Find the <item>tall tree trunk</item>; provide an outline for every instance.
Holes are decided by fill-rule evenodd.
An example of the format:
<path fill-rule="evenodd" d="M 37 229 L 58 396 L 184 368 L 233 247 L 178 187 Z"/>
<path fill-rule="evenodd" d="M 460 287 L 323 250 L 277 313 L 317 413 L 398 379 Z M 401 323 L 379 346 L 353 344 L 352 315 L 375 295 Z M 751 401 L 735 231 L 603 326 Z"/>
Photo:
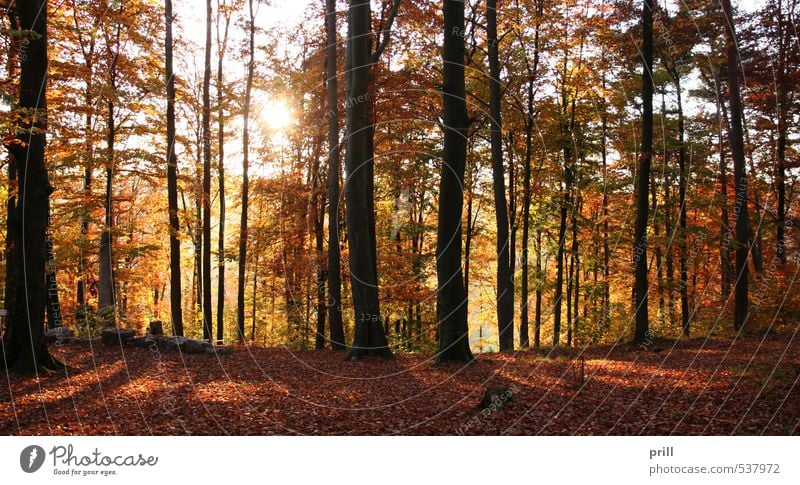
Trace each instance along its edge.
<path fill-rule="evenodd" d="M 530 344 L 528 324 L 529 316 L 528 308 L 529 296 L 528 284 L 529 274 L 528 248 L 530 224 L 531 180 L 532 139 L 533 125 L 533 88 L 534 78 L 531 74 L 528 81 L 527 90 L 527 118 L 525 124 L 525 152 L 523 185 L 522 238 L 521 242 L 522 258 L 521 292 L 520 305 L 520 348 L 528 348 Z M 538 39 L 538 21 L 537 23 L 537 41 Z"/>
<path fill-rule="evenodd" d="M 749 245 L 750 231 L 747 194 L 748 190 L 748 182 L 745 161 L 742 115 L 742 106 L 739 79 L 739 60 L 737 48 L 733 12 L 730 0 L 721 0 L 723 12 L 726 19 L 725 26 L 727 41 L 727 57 L 728 93 L 730 108 L 731 134 L 730 139 L 731 150 L 734 164 L 735 199 L 734 212 L 736 218 L 735 229 L 735 252 L 736 276 L 734 293 L 735 297 L 734 310 L 734 328 L 738 331 L 743 330 L 749 315 L 748 269 L 747 265 L 748 255 L 750 251 Z"/>
<path fill-rule="evenodd" d="M 253 6 L 254 0 L 249 0 L 249 21 L 248 25 L 249 33 L 249 57 L 245 91 L 242 140 L 243 144 L 243 170 L 242 193 L 241 197 L 242 203 L 239 240 L 238 271 L 237 310 L 237 318 L 238 338 L 240 343 L 244 341 L 245 321 L 245 282 L 247 253 L 249 190 L 249 126 L 251 94 L 254 72 L 254 58 L 255 14 Z"/>
<path fill-rule="evenodd" d="M 444 136 L 443 159 L 440 178 L 437 235 L 437 317 L 439 328 L 439 350 L 437 358 L 438 362 L 449 361 L 471 362 L 473 358 L 469 345 L 466 293 L 462 271 L 462 234 L 463 186 L 466 163 L 467 140 L 470 121 L 467 113 L 465 84 L 464 2 L 457 0 L 443 0 L 444 26 L 443 57 L 443 122 Z"/>
<path fill-rule="evenodd" d="M 341 211 L 340 204 L 340 172 L 339 116 L 338 95 L 337 60 L 336 12 L 336 0 L 325 0 L 326 58 L 326 87 L 328 138 L 328 264 L 327 268 L 328 290 L 327 302 L 329 326 L 329 336 L 333 350 L 344 350 L 346 347 L 342 319 L 340 246 L 339 237 L 340 232 L 339 223 Z"/>
<path fill-rule="evenodd" d="M 211 138 L 210 117 L 211 113 L 210 98 L 211 56 L 211 29 L 212 9 L 211 0 L 206 0 L 206 27 L 205 54 L 202 99 L 203 167 L 202 192 L 202 270 L 203 280 L 202 285 L 203 289 L 202 302 L 203 324 L 203 339 L 212 341 L 212 315 L 211 280 L 211 199 Z"/>
<path fill-rule="evenodd" d="M 721 296 L 723 300 L 727 300 L 730 294 L 732 284 L 732 280 L 730 256 L 730 224 L 728 206 L 727 160 L 725 154 L 722 124 L 722 119 L 719 113 L 721 109 L 720 102 L 721 104 L 721 96 L 718 105 L 719 126 L 717 135 L 719 156 L 718 172 L 721 226 L 720 231 L 720 257 L 722 269 L 721 274 Z"/>
<path fill-rule="evenodd" d="M 610 309 L 610 254 L 609 231 L 608 164 L 607 135 L 608 115 L 606 102 L 603 99 L 603 112 L 601 118 L 601 151 L 603 186 L 602 204 L 603 212 L 603 298 L 602 323 L 601 328 L 605 331 L 610 325 L 611 316 Z M 602 87 L 604 91 L 606 87 L 606 74 L 603 70 L 602 79 Z"/>
<path fill-rule="evenodd" d="M 366 355 L 373 355 L 388 358 L 392 356 L 383 329 L 378 297 L 373 198 L 372 141 L 373 130 L 370 115 L 371 66 L 377 61 L 377 56 L 372 51 L 370 3 L 359 0 L 351 0 L 348 15 L 348 37 L 346 55 L 346 77 L 347 95 L 350 99 L 364 101 L 348 103 L 346 113 L 347 142 L 345 165 L 347 176 L 345 187 L 347 230 L 351 256 L 349 260 L 352 294 L 355 317 L 355 328 L 354 341 L 348 359 L 357 360 Z"/>
<path fill-rule="evenodd" d="M 83 199 L 80 233 L 80 238 L 78 242 L 79 251 L 78 266 L 78 274 L 76 286 L 77 318 L 85 320 L 88 316 L 87 310 L 86 281 L 88 277 L 86 256 L 89 233 L 91 188 L 93 173 L 94 156 L 93 129 L 94 118 L 92 109 L 87 109 L 84 118 L 84 152 L 85 161 L 83 187 Z M 88 47 L 84 48 L 83 43 L 81 43 L 87 72 L 84 102 L 87 107 L 92 106 L 95 93 L 93 88 L 95 40 L 94 36 L 90 36 Z M 75 19 L 77 27 L 77 13 Z"/>
<path fill-rule="evenodd" d="M 558 246 L 556 258 L 556 279 L 554 297 L 554 315 L 553 338 L 553 347 L 558 347 L 560 342 L 561 328 L 561 312 L 563 300 L 564 272 L 564 264 L 565 254 L 567 214 L 569 202 L 569 196 L 566 190 L 562 198 L 560 212 L 560 217 L 558 237 Z"/>
<path fill-rule="evenodd" d="M 795 88 L 792 81 L 793 72 L 789 72 L 787 57 L 792 49 L 793 29 L 787 27 L 782 2 L 778 2 L 777 22 L 778 46 L 778 67 L 776 75 L 777 130 L 776 151 L 776 162 L 774 172 L 774 181 L 777 194 L 776 241 L 776 256 L 781 265 L 785 265 L 787 261 L 785 236 L 787 211 L 786 204 L 786 155 L 789 124 L 789 95 Z M 794 3 L 790 7 L 790 12 L 794 12 Z"/>
<path fill-rule="evenodd" d="M 536 265 L 537 283 L 535 299 L 534 348 L 538 349 L 540 347 L 541 327 L 542 299 L 542 290 L 543 282 L 541 280 L 544 276 L 545 272 L 542 272 L 541 257 L 542 232 L 541 228 L 537 228 L 536 251 Z"/>
<path fill-rule="evenodd" d="M 494 201 L 496 217 L 497 237 L 496 243 L 497 259 L 497 308 L 499 347 L 501 351 L 514 350 L 514 297 L 513 278 L 509 256 L 510 252 L 509 218 L 505 187 L 502 141 L 500 67 L 498 51 L 497 20 L 497 0 L 487 0 L 487 33 L 490 95 L 491 149 Z"/>
<path fill-rule="evenodd" d="M 257 310 L 258 296 L 257 298 L 258 278 L 258 273 L 257 269 L 259 260 L 258 253 L 254 253 L 253 258 L 252 271 L 253 275 L 252 296 L 251 319 L 251 339 L 255 344 L 256 332 Z"/>
<path fill-rule="evenodd" d="M 581 213 L 582 201 L 576 190 L 576 202 L 571 216 L 572 220 L 572 245 L 571 249 L 572 257 L 572 264 L 574 268 L 573 295 L 574 300 L 573 313 L 573 319 L 571 325 L 573 336 L 571 345 L 578 345 L 579 304 L 580 292 L 580 263 L 578 233 L 578 218 Z"/>
<path fill-rule="evenodd" d="M 183 336 L 182 293 L 180 247 L 180 228 L 178 211 L 177 157 L 175 151 L 176 138 L 175 115 L 175 78 L 173 69 L 172 0 L 165 0 L 165 16 L 166 22 L 165 45 L 165 56 L 167 111 L 167 183 L 170 237 L 170 310 L 172 330 L 173 335 Z"/>
<path fill-rule="evenodd" d="M 103 232 L 101 236 L 99 258 L 98 305 L 98 310 L 104 325 L 114 325 L 116 321 L 116 310 L 115 284 L 113 258 L 113 232 L 114 228 L 113 207 L 113 179 L 115 168 L 115 148 L 116 128 L 114 96 L 117 88 L 117 65 L 119 57 L 121 25 L 117 23 L 114 42 L 116 50 L 112 52 L 112 40 L 106 39 L 109 43 L 107 48 L 111 57 L 108 73 L 110 94 L 107 101 L 106 180 L 104 207 L 105 216 Z"/>
<path fill-rule="evenodd" d="M 230 15 L 227 11 L 226 2 L 217 0 L 217 21 L 218 63 L 216 77 L 218 131 L 217 135 L 218 155 L 219 212 L 218 253 L 217 321 L 216 334 L 216 341 L 222 341 L 224 337 L 225 276 L 225 264 L 226 260 L 225 245 L 225 217 L 226 213 L 225 194 L 224 147 L 225 136 L 224 127 L 225 122 L 223 104 L 225 97 L 223 79 L 223 67 L 227 46 L 230 21 Z M 220 18 L 224 14 L 224 24 L 223 33 L 220 37 L 219 25 Z"/>
<path fill-rule="evenodd" d="M 674 79 L 677 95 L 678 119 L 678 135 L 679 149 L 678 153 L 679 171 L 679 235 L 678 239 L 679 245 L 679 256 L 681 315 L 681 327 L 684 335 L 689 337 L 690 321 L 688 298 L 688 261 L 687 240 L 688 236 L 687 225 L 687 205 L 686 196 L 688 180 L 687 169 L 687 154 L 685 140 L 685 123 L 683 111 L 682 90 L 679 75 L 676 68 L 674 75 Z"/>
<path fill-rule="evenodd" d="M 645 343 L 649 340 L 647 254 L 647 227 L 649 207 L 648 203 L 653 137 L 653 114 L 652 110 L 653 84 L 652 72 L 653 58 L 653 7 L 652 0 L 644 0 L 642 12 L 643 41 L 642 52 L 643 61 L 642 82 L 643 113 L 642 118 L 642 142 L 639 157 L 639 167 L 637 193 L 637 213 L 635 225 L 633 262 L 635 281 L 634 285 L 635 323 L 634 341 L 638 343 Z"/>
<path fill-rule="evenodd" d="M 44 339 L 44 319 L 46 299 L 46 234 L 49 215 L 49 197 L 53 190 L 49 182 L 45 161 L 47 118 L 46 86 L 47 78 L 47 0 L 32 0 L 18 3 L 17 10 L 21 29 L 35 34 L 28 39 L 26 54 L 21 63 L 19 90 L 19 107 L 33 111 L 33 116 L 17 117 L 18 143 L 10 144 L 8 148 L 13 159 L 27 161 L 17 167 L 17 186 L 19 190 L 19 203 L 11 216 L 15 229 L 12 249 L 14 293 L 25 297 L 15 298 L 9 310 L 8 321 L 2 341 L 6 366 L 22 371 L 57 369 L 63 365 L 50 355 Z"/>
<path fill-rule="evenodd" d="M 520 348 L 526 348 L 530 346 L 529 329 L 529 251 L 531 186 L 531 163 L 533 152 L 533 144 L 532 139 L 535 120 L 534 105 L 534 87 L 538 70 L 540 43 L 540 28 L 543 11 L 543 0 L 536 0 L 536 16 L 534 38 L 533 66 L 529 65 L 526 57 L 528 76 L 526 87 L 525 152 L 523 190 L 523 209 L 522 258 L 521 292 L 520 311 Z"/>
<path fill-rule="evenodd" d="M 664 195 L 664 201 L 665 235 L 669 238 L 670 242 L 666 244 L 665 253 L 666 275 L 667 301 L 667 311 L 670 328 L 674 326 L 674 319 L 675 315 L 674 308 L 674 265 L 673 261 L 674 249 L 672 242 L 673 231 L 672 220 L 672 212 L 671 185 L 673 181 L 669 171 L 666 167 L 667 163 L 666 156 L 663 161 L 665 166 L 664 171 L 663 189 Z"/>

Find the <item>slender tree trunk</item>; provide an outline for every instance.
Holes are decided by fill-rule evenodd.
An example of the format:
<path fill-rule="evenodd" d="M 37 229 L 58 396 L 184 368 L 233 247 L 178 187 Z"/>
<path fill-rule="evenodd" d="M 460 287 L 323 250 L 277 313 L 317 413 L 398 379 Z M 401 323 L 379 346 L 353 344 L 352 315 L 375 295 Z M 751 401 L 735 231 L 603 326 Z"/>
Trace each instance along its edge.
<path fill-rule="evenodd" d="M 253 275 L 252 296 L 251 319 L 251 339 L 255 344 L 256 336 L 257 307 L 258 299 L 257 295 L 258 281 L 258 270 L 257 272 L 259 258 L 257 252 L 253 256 L 253 265 L 252 271 Z"/>
<path fill-rule="evenodd" d="M 87 319 L 86 281 L 88 277 L 87 270 L 86 252 L 89 234 L 91 186 L 93 173 L 94 155 L 94 146 L 92 134 L 94 118 L 92 109 L 87 109 L 84 119 L 85 165 L 84 169 L 83 192 L 84 200 L 82 210 L 79 246 L 78 275 L 76 289 L 76 300 L 78 308 L 78 318 Z M 94 93 L 93 84 L 93 74 L 95 42 L 92 36 L 88 48 L 84 55 L 87 74 L 84 102 L 87 107 L 92 105 Z"/>
<path fill-rule="evenodd" d="M 202 273 L 203 277 L 202 288 L 203 339 L 212 341 L 212 324 L 211 271 L 211 155 L 211 138 L 210 117 L 211 113 L 210 98 L 211 56 L 211 32 L 212 10 L 211 0 L 206 0 L 206 29 L 205 54 L 202 99 L 203 166 L 202 189 Z"/>
<path fill-rule="evenodd" d="M 469 345 L 468 320 L 461 256 L 462 238 L 463 183 L 466 165 L 467 141 L 469 125 L 465 91 L 464 1 L 456 0 L 443 0 L 444 24 L 443 67 L 443 117 L 444 137 L 443 160 L 440 179 L 437 236 L 437 279 L 438 283 L 437 316 L 439 331 L 439 345 L 438 362 L 449 361 L 471 362 L 473 358 Z"/>
<path fill-rule="evenodd" d="M 528 81 L 528 104 L 527 119 L 525 125 L 525 153 L 523 187 L 522 242 L 521 240 L 522 258 L 521 292 L 520 305 L 520 348 L 528 348 L 530 344 L 528 324 L 529 316 L 528 308 L 529 296 L 528 284 L 529 274 L 529 252 L 528 248 L 530 224 L 531 180 L 532 138 L 533 126 L 533 76 Z"/>
<path fill-rule="evenodd" d="M 180 228 L 178 211 L 177 157 L 175 153 L 176 136 L 175 119 L 175 78 L 173 70 L 172 0 L 165 0 L 166 33 L 165 38 L 165 56 L 167 111 L 167 180 L 170 235 L 170 310 L 173 335 L 183 336 L 182 292 L 180 246 Z"/>
<path fill-rule="evenodd" d="M 610 325 L 611 316 L 610 307 L 610 254 L 609 231 L 608 164 L 607 138 L 608 118 L 607 107 L 605 101 L 603 103 L 603 111 L 601 119 L 601 153 L 602 165 L 603 187 L 602 205 L 603 211 L 603 291 L 602 328 L 605 331 Z M 606 87 L 606 76 L 604 71 L 602 77 L 602 87 L 604 91 Z"/>
<path fill-rule="evenodd" d="M 487 37 L 488 49 L 490 100 L 489 106 L 491 123 L 491 151 L 497 234 L 496 246 L 497 254 L 497 310 L 499 343 L 500 351 L 514 350 L 514 298 L 513 277 L 511 273 L 510 252 L 509 217 L 505 189 L 502 139 L 500 68 L 498 48 L 496 0 L 487 0 Z"/>
<path fill-rule="evenodd" d="M 218 131 L 217 135 L 218 155 L 219 212 L 218 257 L 217 317 L 216 338 L 218 342 L 223 341 L 224 335 L 225 278 L 225 264 L 226 260 L 225 245 L 225 217 L 226 213 L 225 194 L 224 147 L 225 136 L 224 127 L 224 100 L 223 67 L 227 46 L 230 21 L 230 14 L 222 11 L 228 7 L 224 1 L 217 1 L 217 25 L 218 61 L 216 77 Z M 224 16 L 224 27 L 222 36 L 220 36 L 219 28 L 220 16 Z"/>
<path fill-rule="evenodd" d="M 105 221 L 100 243 L 99 264 L 98 305 L 98 311 L 105 325 L 114 325 L 116 321 L 116 311 L 115 284 L 113 264 L 113 232 L 114 228 L 113 207 L 113 179 L 115 167 L 115 142 L 116 134 L 115 105 L 113 98 L 117 88 L 117 73 L 116 69 L 119 56 L 121 24 L 117 24 L 115 38 L 115 51 L 111 52 L 112 47 L 110 39 L 108 48 L 111 58 L 108 73 L 110 94 L 107 102 L 106 177 L 105 197 L 104 201 Z"/>
<path fill-rule="evenodd" d="M 666 275 L 667 301 L 667 307 L 668 319 L 671 329 L 675 323 L 674 319 L 675 315 L 674 308 L 674 265 L 673 261 L 674 249 L 672 242 L 666 243 L 665 253 Z M 673 181 L 669 171 L 665 166 L 663 183 L 664 201 L 665 235 L 672 241 L 673 232 L 672 219 L 672 212 L 671 185 Z M 666 167 L 667 160 L 665 156 L 664 163 Z"/>
<path fill-rule="evenodd" d="M 535 307 L 534 340 L 534 348 L 538 349 L 540 347 L 541 327 L 542 291 L 543 281 L 537 281 Z M 542 232 L 541 228 L 537 228 L 536 251 L 536 268 L 537 280 L 541 280 L 544 276 L 545 272 L 542 271 L 541 256 Z"/>
<path fill-rule="evenodd" d="M 646 343 L 649 339 L 647 256 L 647 227 L 649 207 L 648 203 L 653 136 L 653 114 L 652 109 L 653 85 L 652 71 L 653 61 L 653 7 L 652 0 L 644 0 L 642 12 L 643 38 L 642 54 L 643 60 L 642 83 L 643 110 L 642 123 L 642 142 L 639 157 L 639 166 L 637 196 L 637 212 L 634 239 L 634 253 L 633 257 L 635 281 L 634 289 L 635 315 L 635 331 L 634 340 L 638 343 Z"/>
<path fill-rule="evenodd" d="M 718 140 L 719 161 L 718 170 L 721 224 L 720 233 L 720 258 L 722 267 L 721 276 L 721 296 L 723 300 L 727 300 L 730 294 L 732 283 L 732 276 L 730 256 L 730 224 L 728 206 L 727 160 L 725 154 L 721 115 L 719 113 L 721 109 L 720 105 L 721 101 L 721 96 L 718 105 L 719 127 L 717 136 Z"/>
<path fill-rule="evenodd" d="M 49 215 L 49 197 L 53 190 L 49 182 L 45 161 L 47 118 L 46 85 L 47 75 L 47 6 L 45 0 L 32 0 L 18 3 L 17 8 L 21 29 L 36 34 L 28 39 L 26 54 L 21 63 L 19 90 L 19 107 L 33 110 L 34 116 L 18 117 L 19 143 L 10 144 L 8 148 L 13 159 L 27 161 L 17 167 L 19 202 L 10 218 L 15 226 L 12 250 L 15 275 L 13 279 L 15 286 L 14 293 L 25 298 L 15 298 L 9 310 L 8 321 L 2 341 L 5 365 L 21 371 L 39 371 L 58 368 L 63 365 L 50 355 L 44 339 L 44 321 L 46 298 L 46 234 Z"/>
<path fill-rule="evenodd" d="M 726 19 L 725 26 L 727 38 L 727 71 L 728 77 L 731 129 L 730 142 L 734 165 L 735 197 L 734 212 L 736 217 L 735 234 L 736 276 L 734 292 L 735 296 L 734 311 L 734 328 L 738 331 L 743 330 L 749 316 L 748 270 L 747 261 L 750 250 L 749 245 L 750 231 L 747 194 L 748 190 L 748 181 L 745 160 L 742 115 L 742 106 L 739 81 L 739 60 L 737 47 L 733 13 L 730 0 L 721 0 L 723 12 Z"/>
<path fill-rule="evenodd" d="M 340 247 L 339 236 L 340 232 L 339 223 L 341 211 L 340 202 L 340 172 L 339 115 L 338 96 L 336 16 L 336 0 L 325 0 L 326 16 L 325 22 L 326 36 L 326 86 L 328 137 L 328 263 L 327 269 L 328 287 L 327 303 L 329 324 L 329 336 L 333 350 L 342 350 L 346 349 L 342 318 L 341 279 Z"/>
<path fill-rule="evenodd" d="M 249 37 L 249 58 L 245 91 L 242 140 L 243 144 L 243 162 L 242 201 L 239 243 L 237 307 L 237 319 L 238 339 L 240 343 L 244 341 L 245 323 L 245 282 L 247 253 L 249 190 L 249 127 L 251 95 L 254 73 L 254 60 L 255 14 L 253 6 L 254 0 L 249 0 L 249 21 L 248 25 Z"/>
<path fill-rule="evenodd" d="M 536 0 L 536 15 L 534 39 L 533 67 L 526 63 L 528 70 L 528 78 L 526 88 L 525 152 L 523 190 L 523 209 L 522 258 L 521 292 L 520 305 L 520 348 L 526 348 L 530 347 L 529 328 L 529 252 L 531 185 L 531 163 L 533 152 L 533 145 L 532 141 L 534 124 L 534 87 L 538 70 L 540 39 L 540 25 L 542 20 L 543 6 L 543 0 Z"/>
<path fill-rule="evenodd" d="M 774 172 L 774 181 L 777 195 L 776 240 L 776 256 L 781 265 L 785 265 L 787 261 L 785 236 L 787 211 L 786 206 L 786 154 L 789 123 L 789 95 L 794 88 L 791 80 L 793 73 L 788 72 L 787 63 L 788 51 L 792 49 L 791 44 L 793 38 L 792 29 L 786 26 L 782 2 L 778 2 L 777 22 L 778 36 L 778 69 L 776 83 L 777 123 L 776 162 Z M 790 12 L 795 11 L 792 3 Z"/>
<path fill-rule="evenodd" d="M 688 259 L 687 240 L 688 236 L 687 225 L 687 208 L 686 193 L 688 184 L 687 159 L 685 140 L 685 124 L 682 99 L 682 90 L 679 76 L 676 69 L 674 77 L 677 95 L 678 119 L 678 135 L 679 149 L 678 153 L 679 173 L 679 233 L 678 237 L 679 247 L 680 294 L 681 306 L 681 327 L 684 335 L 689 337 L 690 327 L 690 320 L 688 298 Z"/>
<path fill-rule="evenodd" d="M 563 296 L 564 276 L 565 242 L 566 234 L 567 214 L 569 202 L 569 193 L 565 191 L 561 204 L 560 213 L 560 219 L 558 237 L 558 246 L 556 258 L 556 278 L 554 298 L 554 316 L 553 339 L 553 347 L 558 347 L 560 342 L 561 328 L 561 313 Z"/>
<path fill-rule="evenodd" d="M 574 300 L 573 313 L 573 318 L 571 326 L 573 337 L 571 344 L 578 345 L 579 308 L 580 288 L 580 263 L 578 233 L 578 218 L 581 213 L 581 207 L 582 203 L 580 195 L 576 195 L 576 203 L 572 215 L 572 246 L 571 250 L 572 256 L 572 264 L 574 268 L 573 295 Z"/>

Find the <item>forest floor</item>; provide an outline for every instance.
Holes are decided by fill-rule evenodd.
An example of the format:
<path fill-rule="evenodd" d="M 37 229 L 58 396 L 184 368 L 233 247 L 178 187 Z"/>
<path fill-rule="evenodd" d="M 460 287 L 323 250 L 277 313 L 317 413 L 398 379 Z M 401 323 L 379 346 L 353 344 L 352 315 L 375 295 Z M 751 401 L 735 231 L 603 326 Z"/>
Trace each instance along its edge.
<path fill-rule="evenodd" d="M 644 348 L 629 344 L 549 352 L 545 350 L 479 355 L 474 365 L 433 365 L 430 357 L 405 353 L 390 361 L 371 359 L 355 363 L 344 361 L 344 354 L 331 351 L 294 351 L 272 348 L 240 347 L 231 355 L 191 355 L 137 348 L 66 343 L 52 351 L 70 367 L 69 373 L 39 376 L 0 373 L 0 434 L 151 435 L 220 434 L 324 434 L 491 434 L 623 435 L 800 434 L 800 340 L 790 336 L 770 336 L 764 339 L 751 337 L 657 341 Z M 512 399 L 499 407 L 482 410 L 477 407 L 487 387 L 506 388 Z"/>

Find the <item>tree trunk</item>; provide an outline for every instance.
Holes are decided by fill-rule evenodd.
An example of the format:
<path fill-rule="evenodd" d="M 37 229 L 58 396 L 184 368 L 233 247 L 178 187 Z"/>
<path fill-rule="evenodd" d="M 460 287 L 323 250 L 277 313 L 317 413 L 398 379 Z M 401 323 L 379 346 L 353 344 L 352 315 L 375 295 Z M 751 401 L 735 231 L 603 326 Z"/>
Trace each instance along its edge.
<path fill-rule="evenodd" d="M 202 130 L 203 158 L 202 201 L 202 283 L 203 293 L 202 297 L 203 331 L 203 339 L 211 341 L 212 337 L 211 259 L 211 206 L 210 202 L 211 174 L 211 140 L 210 117 L 211 112 L 210 101 L 211 53 L 211 27 L 212 9 L 211 0 L 206 0 L 206 27 L 205 54 L 202 97 Z"/>
<path fill-rule="evenodd" d="M 347 96 L 356 102 L 347 103 L 346 118 L 347 141 L 345 165 L 347 175 L 345 187 L 347 230 L 351 256 L 349 260 L 352 294 L 355 317 L 355 328 L 354 341 L 348 359 L 357 360 L 364 356 L 373 355 L 388 358 L 392 357 L 383 329 L 379 304 L 374 227 L 372 152 L 372 124 L 370 118 L 370 104 L 371 66 L 376 60 L 371 47 L 371 10 L 369 2 L 351 0 L 348 15 L 348 36 L 346 56 L 346 76 Z"/>
<path fill-rule="evenodd" d="M 328 264 L 327 268 L 328 290 L 327 302 L 329 326 L 329 336 L 333 350 L 342 350 L 346 349 L 342 319 L 340 246 L 339 237 L 340 232 L 339 223 L 341 211 L 340 202 L 340 172 L 339 116 L 338 95 L 337 60 L 336 9 L 336 0 L 325 0 L 326 58 L 326 87 L 328 135 L 328 202 Z"/>
<path fill-rule="evenodd" d="M 535 307 L 534 340 L 534 348 L 538 349 L 540 347 L 541 327 L 542 294 L 543 281 L 537 281 Z M 536 251 L 536 268 L 537 280 L 541 280 L 544 276 L 545 272 L 542 272 L 541 257 L 542 232 L 541 228 L 537 228 Z"/>
<path fill-rule="evenodd" d="M 792 79 L 794 73 L 789 71 L 787 57 L 792 49 L 793 29 L 786 26 L 783 5 L 779 2 L 777 15 L 778 43 L 778 71 L 776 75 L 777 130 L 776 159 L 774 178 L 777 193 L 776 242 L 776 256 L 781 265 L 785 265 L 787 261 L 785 236 L 787 211 L 786 204 L 786 156 L 789 122 L 789 111 L 790 107 L 789 96 L 795 88 Z M 794 13 L 793 3 L 789 12 Z"/>
<path fill-rule="evenodd" d="M 37 34 L 28 39 L 26 54 L 21 63 L 19 90 L 19 107 L 33 110 L 34 116 L 17 118 L 19 143 L 11 144 L 8 149 L 14 160 L 27 160 L 19 165 L 17 173 L 18 203 L 11 218 L 14 226 L 12 251 L 14 292 L 26 298 L 15 298 L 9 310 L 8 321 L 2 341 L 6 367 L 21 371 L 41 371 L 55 369 L 64 366 L 50 355 L 44 339 L 44 321 L 46 298 L 46 234 L 49 215 L 49 197 L 53 190 L 49 182 L 45 161 L 47 117 L 46 86 L 48 64 L 47 51 L 47 0 L 32 0 L 18 3 L 17 8 L 21 29 Z"/>
<path fill-rule="evenodd" d="M 230 15 L 227 11 L 223 12 L 227 5 L 223 2 L 217 1 L 217 24 L 218 62 L 216 77 L 218 134 L 217 132 L 218 156 L 219 211 L 218 253 L 217 257 L 218 265 L 217 314 L 216 341 L 221 342 L 224 338 L 225 275 L 225 264 L 226 260 L 225 247 L 225 217 L 226 213 L 225 196 L 224 147 L 225 136 L 224 129 L 224 115 L 223 102 L 225 97 L 223 81 L 223 65 L 227 47 L 230 19 Z M 223 33 L 220 39 L 219 24 L 221 15 L 224 15 L 224 26 Z"/>
<path fill-rule="evenodd" d="M 653 135 L 653 114 L 652 109 L 653 85 L 652 71 L 653 59 L 653 7 L 652 0 L 644 0 L 642 12 L 643 39 L 642 52 L 643 61 L 642 82 L 643 113 L 642 118 L 642 140 L 639 158 L 639 163 L 637 195 L 637 213 L 635 225 L 633 262 L 635 279 L 634 288 L 635 332 L 634 341 L 641 344 L 649 341 L 647 254 L 647 227 L 649 208 L 648 204 Z"/>
<path fill-rule="evenodd" d="M 748 183 L 745 161 L 742 115 L 742 108 L 739 79 L 739 61 L 736 40 L 733 13 L 730 0 L 721 0 L 723 12 L 726 19 L 725 26 L 727 41 L 727 63 L 731 128 L 730 144 L 734 166 L 735 197 L 734 212 L 736 218 L 735 229 L 735 253 L 736 275 L 734 293 L 735 297 L 734 310 L 734 328 L 738 331 L 742 331 L 749 316 L 748 263 L 750 228 L 748 214 L 748 203 L 747 199 Z"/>
<path fill-rule="evenodd" d="M 180 230 L 178 209 L 177 157 L 175 151 L 176 138 L 175 117 L 175 78 L 173 70 L 172 0 L 165 0 L 166 31 L 165 36 L 165 60 L 167 99 L 167 180 L 169 221 L 170 231 L 170 309 L 173 335 L 183 336 L 182 290 L 181 273 L 180 242 L 179 236 Z"/>
<path fill-rule="evenodd" d="M 500 70 L 498 49 L 496 0 L 487 0 L 487 33 L 490 95 L 491 149 L 494 201 L 496 217 L 497 237 L 496 243 L 497 261 L 497 308 L 499 347 L 501 351 L 514 350 L 514 297 L 513 278 L 509 256 L 510 252 L 509 217 L 505 190 L 504 169 L 502 147 L 502 132 Z"/>
<path fill-rule="evenodd" d="M 244 341 L 245 323 L 245 282 L 247 253 L 249 190 L 249 126 L 251 94 L 254 72 L 254 57 L 255 15 L 253 7 L 254 0 L 249 0 L 249 21 L 248 25 L 249 33 L 249 58 L 245 91 L 242 140 L 243 144 L 243 170 L 242 193 L 241 198 L 242 202 L 239 240 L 237 306 L 237 317 L 238 339 L 240 343 Z"/>
<path fill-rule="evenodd" d="M 687 157 L 685 142 L 685 124 L 683 112 L 682 93 L 680 79 L 676 69 L 674 78 L 677 95 L 678 117 L 678 134 L 679 150 L 678 154 L 679 170 L 679 238 L 679 256 L 681 315 L 681 326 L 683 334 L 688 337 L 690 329 L 690 320 L 688 298 L 688 267 L 687 240 L 688 236 L 687 227 L 687 208 L 686 195 L 688 179 L 686 163 Z"/>
<path fill-rule="evenodd" d="M 443 0 L 444 24 L 443 61 L 443 122 L 444 136 L 443 159 L 440 180 L 437 234 L 437 280 L 438 284 L 437 315 L 439 330 L 439 350 L 437 358 L 439 362 L 448 361 L 471 362 L 473 358 L 469 345 L 468 318 L 466 307 L 466 292 L 462 270 L 462 236 L 463 186 L 466 163 L 467 140 L 469 125 L 465 92 L 464 2 L 456 0 Z"/>

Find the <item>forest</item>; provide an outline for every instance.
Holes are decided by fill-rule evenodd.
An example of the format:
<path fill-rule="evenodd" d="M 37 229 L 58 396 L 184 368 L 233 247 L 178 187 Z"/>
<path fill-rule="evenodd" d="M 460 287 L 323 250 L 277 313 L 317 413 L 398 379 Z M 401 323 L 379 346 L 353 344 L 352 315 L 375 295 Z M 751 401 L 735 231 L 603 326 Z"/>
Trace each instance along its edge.
<path fill-rule="evenodd" d="M 0 390 L 0 432 L 16 434 L 797 434 L 800 429 L 800 344 L 800 298 L 794 284 L 800 264 L 798 175 L 800 42 L 797 0 L 559 0 L 0 0 L 0 96 L 2 256 L 0 290 L 5 388 Z"/>

